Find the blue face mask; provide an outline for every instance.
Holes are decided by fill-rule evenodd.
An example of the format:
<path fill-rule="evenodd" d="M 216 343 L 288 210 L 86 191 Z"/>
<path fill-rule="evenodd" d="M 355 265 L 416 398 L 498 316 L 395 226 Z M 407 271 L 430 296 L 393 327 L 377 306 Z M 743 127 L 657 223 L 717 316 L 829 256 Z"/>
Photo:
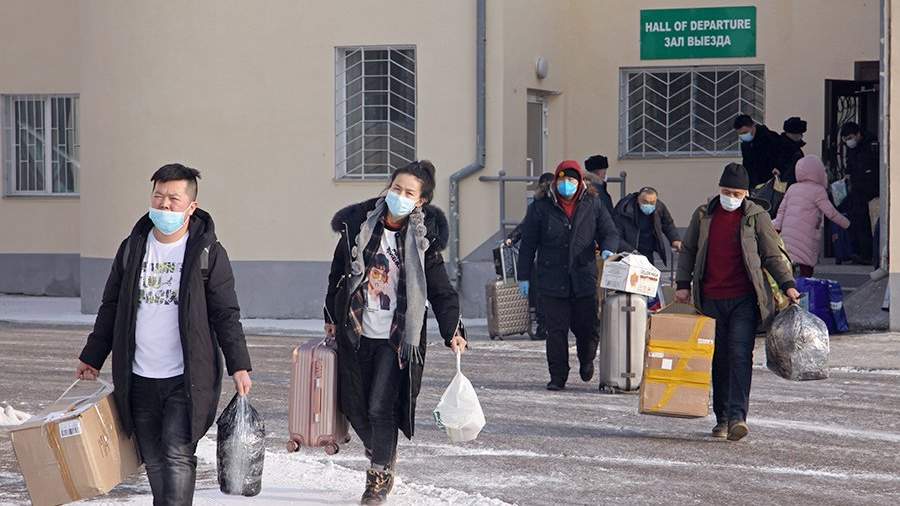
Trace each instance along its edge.
<path fill-rule="evenodd" d="M 650 215 L 654 213 L 656 206 L 655 204 L 640 204 L 640 208 L 642 212 L 646 215 Z"/>
<path fill-rule="evenodd" d="M 391 215 L 397 218 L 403 218 L 409 215 L 416 208 L 416 201 L 389 190 L 385 200 Z"/>
<path fill-rule="evenodd" d="M 187 219 L 183 212 L 159 210 L 154 208 L 149 208 L 149 217 L 157 229 L 164 235 L 171 235 L 181 229 Z"/>
<path fill-rule="evenodd" d="M 570 198 L 576 194 L 578 185 L 574 182 L 566 180 L 558 181 L 557 187 L 559 194 L 565 198 Z"/>
<path fill-rule="evenodd" d="M 740 141 L 745 142 L 751 142 L 754 138 L 753 134 L 750 132 L 746 132 L 748 133 L 740 134 L 739 137 Z"/>

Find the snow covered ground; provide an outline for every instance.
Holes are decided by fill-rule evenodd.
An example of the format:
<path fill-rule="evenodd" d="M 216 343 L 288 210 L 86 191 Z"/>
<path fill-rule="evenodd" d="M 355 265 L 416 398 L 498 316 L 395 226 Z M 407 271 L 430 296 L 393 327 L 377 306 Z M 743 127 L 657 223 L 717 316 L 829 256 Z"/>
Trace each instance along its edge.
<path fill-rule="evenodd" d="M 366 480 L 364 472 L 339 465 L 326 458 L 318 458 L 308 454 L 289 454 L 285 451 L 271 450 L 266 453 L 263 480 L 263 490 L 259 495 L 251 498 L 224 495 L 216 488 L 206 488 L 211 484 L 201 482 L 201 488 L 195 495 L 194 505 L 269 504 L 318 505 L 326 504 L 337 505 L 358 504 L 361 493 L 360 484 Z M 509 503 L 496 499 L 488 498 L 476 493 L 469 493 L 459 490 L 404 482 L 402 476 L 396 483 L 391 503 L 398 506 L 431 504 L 464 505 L 504 505 Z M 204 438 L 198 446 L 199 465 L 204 468 L 215 467 L 216 448 L 214 439 Z M 126 504 L 133 505 L 152 505 L 152 497 L 145 493 L 139 496 L 126 499 L 86 501 L 78 503 L 98 506 Z"/>
<path fill-rule="evenodd" d="M 475 325 L 471 352 L 463 358 L 463 370 L 477 389 L 488 423 L 478 440 L 464 445 L 453 445 L 434 425 L 430 413 L 454 374 L 454 357 L 437 342 L 429 346 L 414 440 L 401 440 L 398 483 L 392 505 L 570 504 L 655 504 L 718 503 L 824 505 L 869 504 L 900 504 L 900 480 L 896 454 L 900 439 L 900 334 L 837 336 L 832 341 L 831 378 L 822 381 L 791 382 L 778 378 L 763 367 L 764 354 L 757 350 L 748 439 L 736 444 L 709 439 L 713 419 L 686 420 L 638 415 L 636 395 L 600 395 L 595 384 L 582 384 L 574 368 L 566 392 L 548 392 L 543 344 L 524 340 L 489 342 Z M 248 339 L 254 364 L 252 402 L 265 420 L 268 432 L 263 492 L 255 498 L 225 496 L 217 490 L 213 441 L 207 438 L 200 443 L 196 504 L 355 504 L 362 493 L 366 463 L 356 439 L 331 458 L 320 451 L 286 452 L 286 399 L 291 348 L 299 339 L 273 336 L 252 336 Z M 0 344 L 5 360 L 0 372 L 0 401 L 8 401 L 18 410 L 34 413 L 68 386 L 85 334 L 84 329 L 0 325 Z M 10 445 L 0 429 L 0 505 L 26 505 L 28 497 Z M 152 504 L 146 479 L 140 474 L 91 504 Z M 231 398 L 225 391 L 219 408 Z"/>

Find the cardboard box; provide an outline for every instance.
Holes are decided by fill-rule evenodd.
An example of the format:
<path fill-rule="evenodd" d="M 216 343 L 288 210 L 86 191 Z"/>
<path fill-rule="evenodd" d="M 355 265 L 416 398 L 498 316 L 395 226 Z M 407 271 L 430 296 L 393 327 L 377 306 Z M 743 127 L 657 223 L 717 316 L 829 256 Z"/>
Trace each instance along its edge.
<path fill-rule="evenodd" d="M 646 257 L 636 254 L 621 254 L 609 257 L 603 265 L 601 287 L 609 289 L 633 293 L 650 297 L 656 296 L 660 278 L 660 272 Z"/>
<path fill-rule="evenodd" d="M 650 316 L 648 336 L 640 394 L 640 413 L 661 416 L 692 418 L 708 416 L 709 411 L 712 360 L 715 340 L 715 320 L 695 313 L 694 307 L 678 304 L 673 304 Z"/>
<path fill-rule="evenodd" d="M 140 468 L 141 462 L 134 439 L 124 435 L 112 394 L 112 386 L 104 382 L 80 381 L 42 413 L 33 417 L 26 423 L 11 429 L 10 434 L 17 459 L 34 506 L 53 506 L 105 494 Z"/>

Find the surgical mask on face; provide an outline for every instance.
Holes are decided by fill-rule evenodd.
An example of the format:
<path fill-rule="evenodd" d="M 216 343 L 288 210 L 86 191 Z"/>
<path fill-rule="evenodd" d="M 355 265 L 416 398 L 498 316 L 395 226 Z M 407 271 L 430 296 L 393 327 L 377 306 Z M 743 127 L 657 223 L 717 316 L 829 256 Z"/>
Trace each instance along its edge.
<path fill-rule="evenodd" d="M 164 235 L 171 235 L 180 230 L 186 221 L 186 217 L 184 212 L 170 211 L 149 208 L 149 217 L 157 229 Z"/>
<path fill-rule="evenodd" d="M 569 198 L 576 194 L 577 188 L 577 183 L 568 180 L 558 181 L 557 187 L 559 192 L 562 197 Z"/>
<path fill-rule="evenodd" d="M 386 203 L 390 212 L 394 217 L 403 218 L 409 215 L 416 208 L 416 201 L 392 191 L 389 191 L 386 197 Z"/>
<path fill-rule="evenodd" d="M 857 146 L 858 142 L 856 139 L 849 139 L 845 141 L 846 146 L 851 149 L 853 149 Z"/>
<path fill-rule="evenodd" d="M 745 142 L 751 142 L 754 138 L 753 134 L 750 132 L 746 132 L 748 133 L 739 134 L 739 137 L 740 141 Z"/>
<path fill-rule="evenodd" d="M 744 199 L 742 198 L 737 198 L 721 194 L 720 193 L 720 203 L 726 211 L 732 212 L 740 208 Z"/>
<path fill-rule="evenodd" d="M 656 208 L 656 204 L 640 204 L 640 208 L 642 212 L 646 215 L 652 215 Z"/>

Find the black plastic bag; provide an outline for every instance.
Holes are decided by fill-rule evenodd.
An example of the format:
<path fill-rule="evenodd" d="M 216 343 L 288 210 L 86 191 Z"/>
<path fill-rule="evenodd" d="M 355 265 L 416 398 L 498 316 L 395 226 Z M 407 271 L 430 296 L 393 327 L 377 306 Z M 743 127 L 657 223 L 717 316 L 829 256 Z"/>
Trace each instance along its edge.
<path fill-rule="evenodd" d="M 778 209 L 784 197 L 787 188 L 787 184 L 783 182 L 777 176 L 756 187 L 751 194 L 755 200 L 765 202 L 768 206 L 767 210 L 773 219 L 777 216 Z"/>
<path fill-rule="evenodd" d="M 798 381 L 824 379 L 828 377 L 827 363 L 830 350 L 829 334 L 826 324 L 819 318 L 796 304 L 792 304 L 776 316 L 766 338 L 767 367 L 782 378 Z"/>
<path fill-rule="evenodd" d="M 223 493 L 233 495 L 254 496 L 260 494 L 265 451 L 265 430 L 264 423 L 258 413 L 252 406 L 246 396 L 240 396 L 236 394 L 217 420 L 218 431 L 217 438 L 217 472 L 220 489 Z"/>

